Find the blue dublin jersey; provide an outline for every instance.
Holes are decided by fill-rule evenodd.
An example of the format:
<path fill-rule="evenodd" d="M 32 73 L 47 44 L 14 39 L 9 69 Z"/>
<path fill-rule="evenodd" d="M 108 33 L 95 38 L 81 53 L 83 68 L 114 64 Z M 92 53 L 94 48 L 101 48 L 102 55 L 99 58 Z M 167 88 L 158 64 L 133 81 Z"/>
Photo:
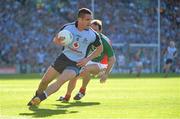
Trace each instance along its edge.
<path fill-rule="evenodd" d="M 67 57 L 71 60 L 77 62 L 86 57 L 88 51 L 87 50 L 90 45 L 92 45 L 96 46 L 96 47 L 101 45 L 101 42 L 99 37 L 97 33 L 93 30 L 91 28 L 83 30 L 84 31 L 79 31 L 77 27 L 77 22 L 72 22 L 74 23 L 67 24 L 60 30 L 64 30 L 63 29 L 67 30 L 71 32 L 73 36 L 73 39 L 72 43 L 66 46 L 64 46 L 63 51 L 62 51 L 66 57 Z"/>

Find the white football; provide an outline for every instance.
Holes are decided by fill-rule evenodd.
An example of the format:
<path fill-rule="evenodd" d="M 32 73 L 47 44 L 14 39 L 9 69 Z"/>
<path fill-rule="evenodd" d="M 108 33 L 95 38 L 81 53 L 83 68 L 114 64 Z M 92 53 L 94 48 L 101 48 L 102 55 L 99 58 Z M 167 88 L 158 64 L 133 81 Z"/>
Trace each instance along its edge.
<path fill-rule="evenodd" d="M 64 43 L 64 46 L 69 45 L 73 40 L 73 36 L 71 32 L 67 30 L 61 30 L 58 34 L 58 38 L 60 38 L 60 37 L 64 39 L 62 42 Z"/>

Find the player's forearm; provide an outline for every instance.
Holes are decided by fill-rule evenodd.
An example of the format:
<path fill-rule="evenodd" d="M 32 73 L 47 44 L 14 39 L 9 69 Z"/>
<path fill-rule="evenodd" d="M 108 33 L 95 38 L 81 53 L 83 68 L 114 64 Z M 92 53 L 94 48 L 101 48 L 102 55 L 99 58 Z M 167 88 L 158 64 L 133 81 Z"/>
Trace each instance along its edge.
<path fill-rule="evenodd" d="M 113 56 L 109 58 L 108 63 L 107 70 L 106 68 L 105 74 L 109 75 L 109 73 L 110 73 L 112 69 L 114 64 L 115 64 L 116 60 L 115 56 Z"/>
<path fill-rule="evenodd" d="M 163 56 L 164 55 L 167 53 L 167 49 L 164 49 L 162 52 Z"/>
<path fill-rule="evenodd" d="M 101 45 L 97 47 L 95 51 L 94 51 L 87 57 L 89 61 L 90 60 L 91 60 L 99 56 L 103 50 L 103 46 Z"/>

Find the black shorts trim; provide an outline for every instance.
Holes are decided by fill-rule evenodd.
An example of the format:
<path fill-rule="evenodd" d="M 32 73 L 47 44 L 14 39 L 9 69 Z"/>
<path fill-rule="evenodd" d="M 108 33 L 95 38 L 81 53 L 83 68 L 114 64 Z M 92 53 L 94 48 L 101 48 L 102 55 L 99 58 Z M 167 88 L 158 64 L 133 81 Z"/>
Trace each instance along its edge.
<path fill-rule="evenodd" d="M 68 58 L 63 54 L 60 54 L 55 60 L 53 64 L 51 65 L 54 69 L 60 73 L 61 73 L 66 69 L 70 69 L 75 71 L 77 76 L 78 74 L 79 76 L 80 66 L 79 68 L 76 64 L 78 63 L 74 61 L 73 61 Z"/>

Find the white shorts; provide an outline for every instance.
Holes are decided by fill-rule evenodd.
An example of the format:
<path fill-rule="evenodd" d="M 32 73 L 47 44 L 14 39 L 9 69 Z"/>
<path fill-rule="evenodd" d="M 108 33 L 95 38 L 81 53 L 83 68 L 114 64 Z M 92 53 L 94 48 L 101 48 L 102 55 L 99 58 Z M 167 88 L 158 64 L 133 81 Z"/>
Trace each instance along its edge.
<path fill-rule="evenodd" d="M 95 64 L 100 68 L 98 69 L 102 70 L 107 68 L 107 64 L 102 64 L 98 62 L 89 61 L 85 66 L 93 64 Z"/>
<path fill-rule="evenodd" d="M 96 64 L 99 68 L 100 72 L 105 72 L 104 68 L 105 70 L 107 68 L 107 64 L 102 64 L 98 62 L 89 61 L 85 66 L 92 65 L 92 64 Z M 80 73 L 83 72 L 84 68 L 83 66 L 80 71 Z"/>

